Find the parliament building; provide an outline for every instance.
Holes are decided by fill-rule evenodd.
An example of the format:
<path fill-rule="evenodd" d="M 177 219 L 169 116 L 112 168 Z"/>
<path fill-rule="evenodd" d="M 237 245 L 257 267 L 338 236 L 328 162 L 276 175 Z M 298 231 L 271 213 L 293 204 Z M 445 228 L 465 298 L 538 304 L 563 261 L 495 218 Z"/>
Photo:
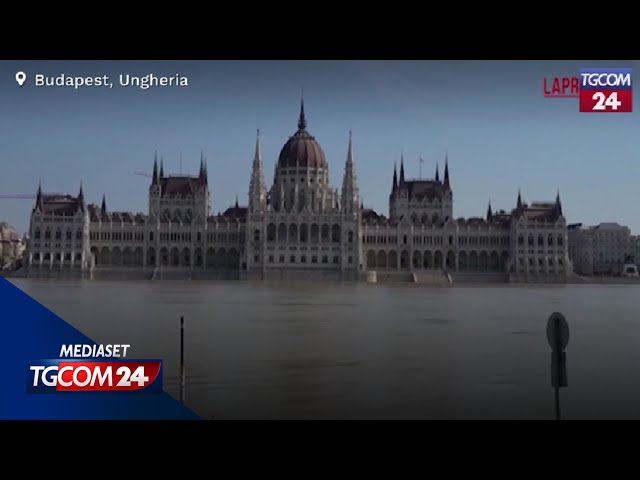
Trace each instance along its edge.
<path fill-rule="evenodd" d="M 423 278 L 445 278 L 450 282 L 460 278 L 491 276 L 517 282 L 565 282 L 572 271 L 567 249 L 568 233 L 559 194 L 554 201 L 527 204 L 518 192 L 516 204 L 510 211 L 487 209 L 485 217 L 454 218 L 452 181 L 446 157 L 442 177 L 437 166 L 433 179 L 405 179 L 404 163 L 401 159 L 399 171 L 394 167 L 389 198 L 388 216 L 363 208 L 357 183 L 356 162 L 350 133 L 340 190 L 329 182 L 329 165 L 319 142 L 309 133 L 302 103 L 296 132 L 284 144 L 277 159 L 272 185 L 267 187 L 258 131 L 246 206 L 236 204 L 217 216 L 212 213 L 206 160 L 201 158 L 198 176 L 165 174 L 163 162 L 154 161 L 146 214 L 110 211 L 104 196 L 101 205 L 87 204 L 82 186 L 77 195 L 46 194 L 39 186 L 31 216 L 28 245 L 25 259 L 28 275 L 43 276 L 77 275 L 90 278 L 117 276 L 156 279 L 252 278 L 257 279 L 302 277 L 315 279 L 419 281 Z"/>

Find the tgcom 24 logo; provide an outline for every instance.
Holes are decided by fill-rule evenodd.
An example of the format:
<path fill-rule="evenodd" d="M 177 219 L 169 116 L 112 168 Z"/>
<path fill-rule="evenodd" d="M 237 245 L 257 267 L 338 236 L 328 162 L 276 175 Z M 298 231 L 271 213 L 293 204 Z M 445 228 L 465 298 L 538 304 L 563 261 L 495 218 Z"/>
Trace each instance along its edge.
<path fill-rule="evenodd" d="M 577 76 L 559 76 L 543 78 L 543 94 L 545 98 L 579 98 L 579 113 L 631 113 L 633 109 L 633 91 L 632 68 L 582 68 Z"/>
<path fill-rule="evenodd" d="M 156 393 L 162 392 L 162 360 L 125 359 L 129 345 L 62 345 L 59 359 L 36 360 L 27 365 L 26 376 L 26 389 L 27 393 L 104 392 L 133 392 Z"/>

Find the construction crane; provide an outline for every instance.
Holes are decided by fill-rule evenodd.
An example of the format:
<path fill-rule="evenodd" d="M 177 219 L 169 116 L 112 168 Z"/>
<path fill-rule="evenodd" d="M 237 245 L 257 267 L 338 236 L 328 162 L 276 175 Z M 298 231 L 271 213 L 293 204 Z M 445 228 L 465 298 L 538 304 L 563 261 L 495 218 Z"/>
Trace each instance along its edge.
<path fill-rule="evenodd" d="M 0 194 L 0 199 L 35 199 L 37 195 L 33 194 L 12 194 L 14 195 L 8 194 Z"/>

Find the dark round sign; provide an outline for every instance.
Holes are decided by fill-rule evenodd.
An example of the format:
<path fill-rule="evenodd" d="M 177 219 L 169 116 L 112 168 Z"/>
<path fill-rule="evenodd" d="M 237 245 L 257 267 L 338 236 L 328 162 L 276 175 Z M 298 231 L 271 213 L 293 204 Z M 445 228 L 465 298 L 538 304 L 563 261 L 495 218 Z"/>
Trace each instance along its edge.
<path fill-rule="evenodd" d="M 560 312 L 554 312 L 549 318 L 547 323 L 546 334 L 549 344 L 553 350 L 561 352 L 565 350 L 569 341 L 569 327 L 565 317 Z"/>

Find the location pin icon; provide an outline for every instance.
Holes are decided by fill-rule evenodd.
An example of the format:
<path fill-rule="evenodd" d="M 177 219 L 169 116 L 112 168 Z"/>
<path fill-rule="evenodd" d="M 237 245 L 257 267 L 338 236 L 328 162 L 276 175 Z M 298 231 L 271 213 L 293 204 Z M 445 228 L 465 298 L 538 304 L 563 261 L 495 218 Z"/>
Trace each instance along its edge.
<path fill-rule="evenodd" d="M 20 71 L 18 72 L 17 72 L 15 77 L 18 84 L 21 88 L 23 86 L 26 80 L 27 75 L 24 72 Z"/>

